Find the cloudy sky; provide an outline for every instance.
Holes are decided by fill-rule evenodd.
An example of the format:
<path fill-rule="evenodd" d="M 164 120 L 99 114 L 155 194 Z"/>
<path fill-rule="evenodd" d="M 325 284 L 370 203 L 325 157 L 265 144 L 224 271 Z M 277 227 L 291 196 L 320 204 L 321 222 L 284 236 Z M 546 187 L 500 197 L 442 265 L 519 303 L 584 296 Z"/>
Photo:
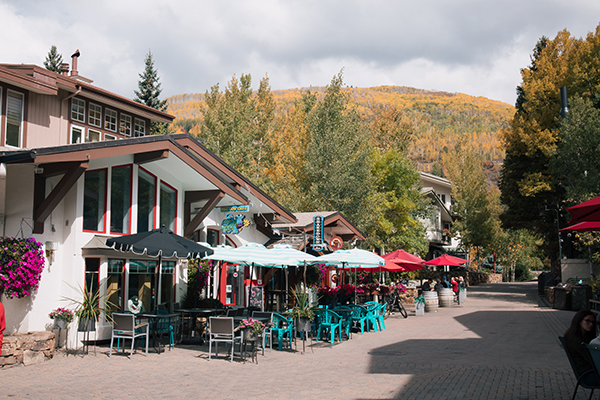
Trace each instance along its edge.
<path fill-rule="evenodd" d="M 33 63 L 41 66 L 51 45 L 56 45 L 66 62 L 77 48 L 81 53 L 78 66 L 79 74 L 94 80 L 95 85 L 127 97 L 133 97 L 146 53 L 151 50 L 160 76 L 164 96 L 186 93 L 202 93 L 218 82 L 222 89 L 234 74 L 251 73 L 255 90 L 260 79 L 268 74 L 272 90 L 325 85 L 343 68 L 345 84 L 357 87 L 396 85 L 482 96 L 514 104 L 516 87 L 520 82 L 520 69 L 529 65 L 531 51 L 542 34 L 553 39 L 559 30 L 567 29 L 577 38 L 595 30 L 600 22 L 600 0 L 367 0 L 280 0 L 231 1 L 225 0 L 118 0 L 87 1 L 55 0 L 0 0 L 0 34 L 2 38 L 0 63 Z"/>

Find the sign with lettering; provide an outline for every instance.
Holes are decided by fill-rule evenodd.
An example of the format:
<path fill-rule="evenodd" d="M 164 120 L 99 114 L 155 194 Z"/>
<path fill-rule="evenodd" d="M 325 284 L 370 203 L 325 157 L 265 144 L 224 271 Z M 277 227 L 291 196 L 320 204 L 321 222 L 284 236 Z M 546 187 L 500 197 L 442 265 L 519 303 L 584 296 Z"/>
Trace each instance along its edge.
<path fill-rule="evenodd" d="M 238 206 L 234 206 L 220 207 L 220 211 L 223 212 L 249 212 L 250 210 L 250 206 L 248 205 L 240 205 Z"/>
<path fill-rule="evenodd" d="M 323 238 L 323 220 L 324 222 L 323 216 L 319 215 L 313 216 L 313 244 L 312 246 L 315 251 L 319 251 L 324 250 L 325 246 Z"/>

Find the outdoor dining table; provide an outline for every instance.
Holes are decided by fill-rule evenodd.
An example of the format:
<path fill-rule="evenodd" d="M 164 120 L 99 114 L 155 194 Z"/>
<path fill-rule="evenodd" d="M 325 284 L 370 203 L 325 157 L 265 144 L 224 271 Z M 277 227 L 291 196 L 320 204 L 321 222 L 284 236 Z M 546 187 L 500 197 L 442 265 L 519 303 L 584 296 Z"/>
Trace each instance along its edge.
<path fill-rule="evenodd" d="M 207 318 L 208 317 L 217 315 L 219 311 L 218 309 L 202 308 L 188 308 L 186 309 L 177 309 L 173 311 L 183 314 L 190 315 L 190 317 L 193 321 L 193 324 L 190 324 L 188 332 L 188 338 L 193 336 L 195 328 L 198 328 L 197 323 L 197 317 L 203 317 Z M 183 337 L 183 331 L 182 333 L 182 339 Z"/>
<path fill-rule="evenodd" d="M 160 355 L 160 339 L 157 348 L 155 344 L 156 342 L 156 338 L 158 335 L 158 322 L 162 319 L 168 319 L 170 326 L 171 324 L 171 319 L 181 316 L 177 313 L 168 314 L 162 313 L 141 313 L 136 315 L 136 319 L 147 319 L 149 320 L 152 333 L 152 345 L 157 351 Z"/>

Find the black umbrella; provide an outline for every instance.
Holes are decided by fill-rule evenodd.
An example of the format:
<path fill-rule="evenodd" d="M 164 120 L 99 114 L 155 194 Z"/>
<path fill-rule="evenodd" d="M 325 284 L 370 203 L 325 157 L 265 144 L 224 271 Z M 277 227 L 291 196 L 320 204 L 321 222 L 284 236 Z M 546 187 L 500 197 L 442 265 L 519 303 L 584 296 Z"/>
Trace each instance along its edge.
<path fill-rule="evenodd" d="M 129 252 L 139 255 L 146 255 L 152 257 L 158 257 L 158 274 L 156 274 L 155 285 L 158 291 L 158 281 L 162 258 L 202 258 L 213 254 L 213 250 L 186 238 L 175 234 L 164 227 L 150 231 L 107 239 L 106 245 L 118 251 L 125 252 Z"/>

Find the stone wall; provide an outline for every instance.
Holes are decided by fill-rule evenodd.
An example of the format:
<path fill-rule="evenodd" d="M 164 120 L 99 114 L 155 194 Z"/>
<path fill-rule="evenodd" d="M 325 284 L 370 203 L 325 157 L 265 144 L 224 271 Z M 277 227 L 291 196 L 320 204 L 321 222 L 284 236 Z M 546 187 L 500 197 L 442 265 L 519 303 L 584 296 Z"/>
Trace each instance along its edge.
<path fill-rule="evenodd" d="M 22 364 L 26 366 L 36 364 L 52 358 L 54 354 L 55 344 L 55 334 L 52 332 L 41 331 L 39 332 L 30 332 L 26 334 L 18 334 L 4 337 L 2 345 L 2 354 L 0 357 L 0 368 Z"/>

